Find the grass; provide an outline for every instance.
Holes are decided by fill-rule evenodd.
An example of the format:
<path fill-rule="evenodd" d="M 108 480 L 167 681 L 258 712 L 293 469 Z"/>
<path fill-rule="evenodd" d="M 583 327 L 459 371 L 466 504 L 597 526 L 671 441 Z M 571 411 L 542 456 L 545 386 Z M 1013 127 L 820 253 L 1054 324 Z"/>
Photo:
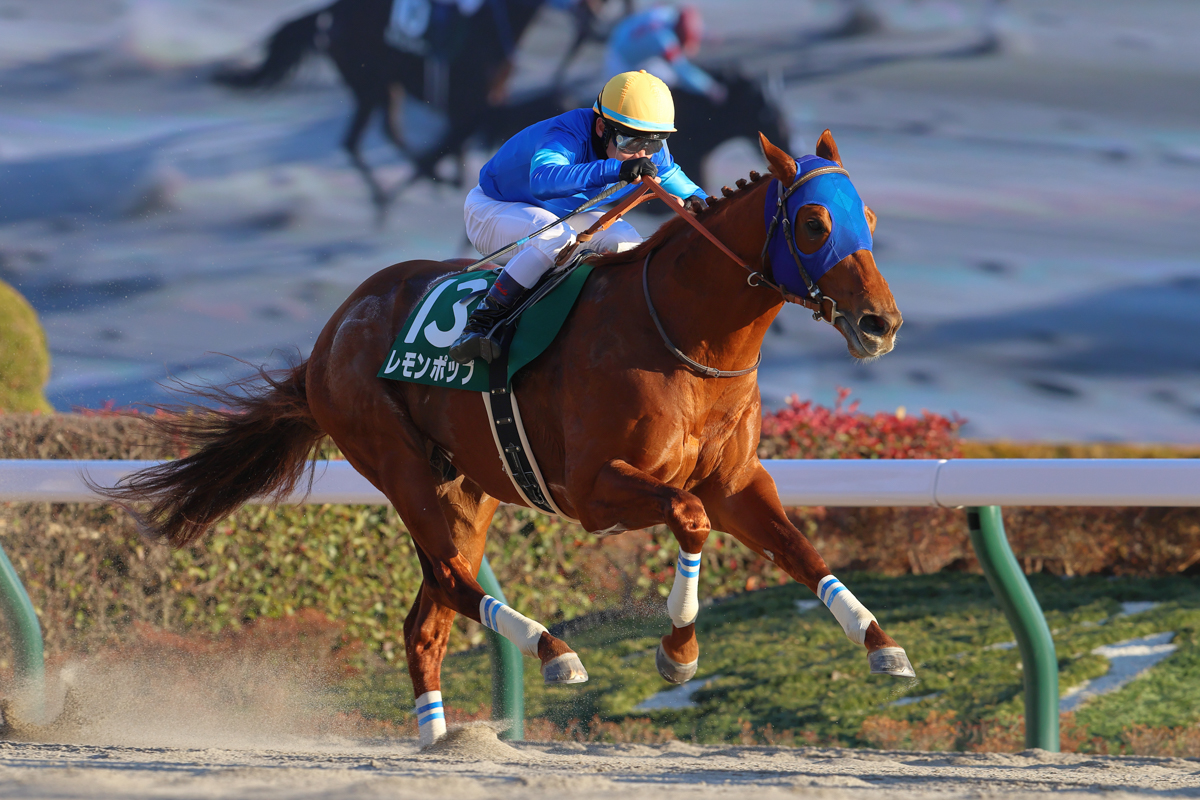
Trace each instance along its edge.
<path fill-rule="evenodd" d="M 965 727 L 1014 718 L 1023 711 L 1020 651 L 986 647 L 1014 639 L 983 577 L 962 573 L 886 578 L 861 573 L 842 577 L 908 652 L 919 676 L 912 682 L 868 674 L 865 650 L 850 643 L 824 607 L 799 614 L 794 601 L 813 599 L 810 591 L 796 584 L 744 594 L 700 612 L 701 669 L 697 677 L 722 676 L 694 696 L 699 708 L 634 713 L 633 706 L 667 686 L 654 669 L 654 648 L 669 624 L 664 613 L 618 620 L 564 638 L 580 653 L 591 680 L 580 686 L 545 688 L 533 660 L 526 660 L 526 715 L 548 719 L 560 729 L 579 719 L 584 727 L 649 717 L 653 726 L 702 743 L 764 741 L 773 733 L 788 740 L 856 746 L 868 745 L 863 722 L 903 725 L 952 718 Z M 1030 578 L 1055 637 L 1062 690 L 1106 673 L 1107 660 L 1089 651 L 1098 646 L 1165 631 L 1175 631 L 1178 650 L 1143 677 L 1076 710 L 1075 724 L 1109 744 L 1092 742 L 1091 747 L 1120 748 L 1122 732 L 1133 726 L 1191 726 L 1200 720 L 1200 581 L 1185 577 L 1144 579 L 1089 577 L 1065 580 L 1039 574 Z M 369 716 L 411 725 L 411 688 L 403 668 L 361 675 L 343 685 L 346 702 Z M 486 649 L 478 649 L 446 658 L 442 690 L 447 704 L 469 715 L 484 714 L 490 706 L 490 672 Z M 1142 614 L 1119 618 L 1120 601 L 1157 600 L 1163 605 Z M 938 695 L 899 708 L 888 705 L 899 698 Z"/>

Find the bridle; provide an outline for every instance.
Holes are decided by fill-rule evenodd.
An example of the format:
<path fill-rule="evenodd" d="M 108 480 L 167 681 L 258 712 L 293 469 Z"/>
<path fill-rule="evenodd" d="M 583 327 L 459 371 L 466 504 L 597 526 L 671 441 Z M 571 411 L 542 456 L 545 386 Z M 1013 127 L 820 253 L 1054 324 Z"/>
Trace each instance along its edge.
<path fill-rule="evenodd" d="M 738 265 L 748 272 L 746 283 L 751 287 L 767 287 L 778 291 L 785 302 L 792 302 L 812 311 L 814 320 L 835 324 L 837 319 L 846 316 L 839 310 L 835 300 L 822 292 L 803 266 L 794 236 L 794 230 L 787 213 L 787 199 L 802 185 L 813 178 L 827 174 L 841 174 L 849 177 L 849 173 L 841 167 L 821 167 L 801 175 L 786 191 L 780 191 L 775 214 L 767 232 L 760 261 L 764 266 L 768 264 L 768 249 L 777 229 L 782 231 L 809 294 L 807 298 L 797 295 L 778 283 L 761 270 L 755 270 L 721 242 L 693 216 L 676 205 L 674 198 L 650 178 L 642 177 L 642 184 Z M 644 259 L 642 280 L 645 300 L 651 317 L 668 351 L 687 366 L 708 377 L 719 378 L 743 376 L 757 370 L 762 360 L 761 352 L 752 366 L 739 370 L 719 370 L 700 363 L 688 357 L 671 341 L 656 312 L 649 292 L 648 271 L 650 261 L 656 251 L 652 250 Z M 643 191 L 634 201 L 613 210 L 618 215 L 650 195 Z"/>
<path fill-rule="evenodd" d="M 819 176 L 830 174 L 840 174 L 849 177 L 848 171 L 838 165 L 814 169 L 797 178 L 787 190 L 779 193 L 776 210 L 766 235 L 760 260 L 763 265 L 768 264 L 768 250 L 777 229 L 781 229 L 791 254 L 808 291 L 809 298 L 801 298 L 759 272 L 752 272 L 746 281 L 752 285 L 757 285 L 751 281 L 756 274 L 760 277 L 760 283 L 780 291 L 786 301 L 795 302 L 813 311 L 813 319 L 834 324 L 838 318 L 846 316 L 838 308 L 835 300 L 822 292 L 803 265 L 795 238 L 794 229 L 787 211 L 787 201 L 802 185 Z M 825 312 L 826 300 L 829 304 L 829 312 Z"/>

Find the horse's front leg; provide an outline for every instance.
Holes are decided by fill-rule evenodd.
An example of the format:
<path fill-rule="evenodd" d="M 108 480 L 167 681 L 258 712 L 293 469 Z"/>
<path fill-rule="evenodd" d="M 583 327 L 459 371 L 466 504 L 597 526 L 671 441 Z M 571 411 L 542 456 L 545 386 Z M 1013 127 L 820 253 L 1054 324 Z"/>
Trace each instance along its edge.
<path fill-rule="evenodd" d="M 786 517 L 773 480 L 761 464 L 755 462 L 750 482 L 741 491 L 721 493 L 719 486 L 702 493 L 716 528 L 732 535 L 752 550 L 775 563 L 796 580 L 808 586 L 831 611 L 851 641 L 866 646 L 871 673 L 915 678 L 915 673 L 904 650 L 883 630 L 872 613 L 832 574 L 823 559 L 809 541 Z"/>
<path fill-rule="evenodd" d="M 656 658 L 656 665 L 661 675 L 671 683 L 681 684 L 693 677 L 697 672 L 699 648 L 695 633 L 695 623 L 698 612 L 698 580 L 701 551 L 710 531 L 710 523 L 703 504 L 695 495 L 670 486 L 620 459 L 606 463 L 599 473 L 588 501 L 580 511 L 581 521 L 590 532 L 610 532 L 637 529 L 665 523 L 672 531 L 680 547 L 674 582 L 667 604 L 672 623 L 672 633 L 661 639 Z"/>

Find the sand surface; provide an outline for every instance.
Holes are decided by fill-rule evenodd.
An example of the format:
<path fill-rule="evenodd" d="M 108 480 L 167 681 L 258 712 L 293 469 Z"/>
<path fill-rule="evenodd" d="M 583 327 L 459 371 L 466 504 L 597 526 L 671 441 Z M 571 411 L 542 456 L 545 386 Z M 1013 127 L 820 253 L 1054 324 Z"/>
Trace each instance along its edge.
<path fill-rule="evenodd" d="M 547 743 L 505 744 L 486 724 L 457 729 L 435 747 L 420 753 L 412 739 L 375 744 L 349 742 L 297 742 L 240 749 L 184 749 L 108 746 L 0 743 L 0 795 L 13 798 L 208 797 L 287 798 L 365 797 L 430 798 L 600 798 L 654 796 L 720 797 L 809 795 L 824 798 L 883 796 L 890 798 L 980 796 L 1020 797 L 1063 791 L 1103 792 L 1110 797 L 1139 793 L 1193 796 L 1200 794 L 1200 762 L 1190 759 L 1053 754 L 1034 749 L 1015 754 L 930 753 L 812 748 L 698 746 L 677 742 L 662 745 Z"/>

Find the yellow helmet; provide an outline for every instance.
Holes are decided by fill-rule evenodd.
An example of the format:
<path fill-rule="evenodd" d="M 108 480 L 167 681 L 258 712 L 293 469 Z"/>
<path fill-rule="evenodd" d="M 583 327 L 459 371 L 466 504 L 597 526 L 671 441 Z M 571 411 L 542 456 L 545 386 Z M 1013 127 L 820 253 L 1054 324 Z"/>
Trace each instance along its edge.
<path fill-rule="evenodd" d="M 609 80 L 598 97 L 593 110 L 603 118 L 625 128 L 650 134 L 666 134 L 674 132 L 674 106 L 670 91 L 665 82 L 643 70 L 618 74 Z"/>

